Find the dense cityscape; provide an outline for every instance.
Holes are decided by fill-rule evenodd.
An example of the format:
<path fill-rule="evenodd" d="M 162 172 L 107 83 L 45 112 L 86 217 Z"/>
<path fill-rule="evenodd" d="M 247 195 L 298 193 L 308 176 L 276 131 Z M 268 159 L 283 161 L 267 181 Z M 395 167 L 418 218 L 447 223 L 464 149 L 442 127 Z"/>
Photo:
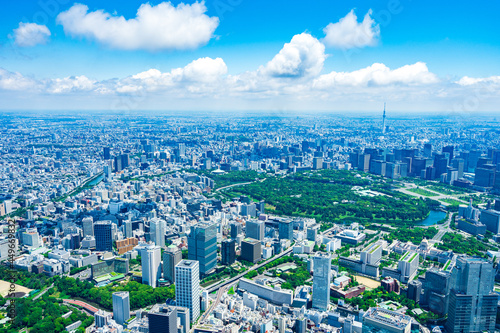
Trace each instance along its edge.
<path fill-rule="evenodd" d="M 228 0 L 29 0 L 1 2 L 0 20 L 0 333 L 500 333 L 500 19 L 500 1 L 485 0 L 445 2 L 425 0 L 350 1 Z"/>
<path fill-rule="evenodd" d="M 0 332 L 228 332 L 340 332 L 493 332 L 500 327 L 500 266 L 500 125 L 495 116 L 417 115 L 392 114 L 380 105 L 379 115 L 282 113 L 260 114 L 243 113 L 201 114 L 77 112 L 8 112 L 0 114 L 0 261 Z"/>

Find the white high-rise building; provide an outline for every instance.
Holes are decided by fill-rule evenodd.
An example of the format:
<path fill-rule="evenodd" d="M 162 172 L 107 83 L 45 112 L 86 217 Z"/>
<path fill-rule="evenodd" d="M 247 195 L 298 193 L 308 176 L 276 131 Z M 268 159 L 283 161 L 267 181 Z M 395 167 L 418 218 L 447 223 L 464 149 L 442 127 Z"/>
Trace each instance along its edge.
<path fill-rule="evenodd" d="M 131 238 L 133 237 L 132 222 L 130 221 L 124 221 L 124 232 L 125 238 Z"/>
<path fill-rule="evenodd" d="M 150 240 L 156 244 L 157 246 L 164 247 L 165 245 L 165 226 L 166 222 L 163 220 L 157 218 L 153 218 L 150 222 Z"/>
<path fill-rule="evenodd" d="M 113 308 L 113 318 L 119 325 L 123 325 L 130 317 L 130 303 L 129 292 L 116 292 L 112 294 Z"/>
<path fill-rule="evenodd" d="M 90 216 L 89 216 L 82 219 L 83 237 L 88 236 L 94 236 L 94 227 L 93 218 Z"/>
<path fill-rule="evenodd" d="M 331 270 L 331 260 L 330 256 L 317 255 L 313 259 L 313 269 L 314 273 L 313 278 L 313 288 L 312 307 L 320 310 L 327 311 L 330 300 L 330 292 Z"/>
<path fill-rule="evenodd" d="M 175 267 L 175 289 L 177 306 L 185 307 L 189 309 L 190 317 L 190 321 L 193 322 L 200 316 L 200 292 L 199 269 L 199 262 L 191 260 L 181 260 Z"/>
<path fill-rule="evenodd" d="M 12 212 L 12 201 L 10 200 L 5 200 L 3 204 L 4 204 L 5 210 L 5 214 L 8 214 Z"/>
<path fill-rule="evenodd" d="M 42 241 L 36 228 L 29 228 L 24 232 L 22 233 L 22 237 L 23 245 L 33 248 L 38 248 L 43 245 Z"/>
<path fill-rule="evenodd" d="M 145 247 L 141 252 L 142 270 L 142 283 L 153 287 L 153 288 L 157 287 L 157 282 L 161 276 L 161 247 L 150 244 Z"/>

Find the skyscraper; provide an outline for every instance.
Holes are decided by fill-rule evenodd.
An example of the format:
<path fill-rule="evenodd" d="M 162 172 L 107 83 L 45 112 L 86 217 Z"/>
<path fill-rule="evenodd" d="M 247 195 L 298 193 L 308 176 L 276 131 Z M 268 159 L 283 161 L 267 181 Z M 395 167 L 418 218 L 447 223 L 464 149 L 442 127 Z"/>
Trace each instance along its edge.
<path fill-rule="evenodd" d="M 130 303 L 129 292 L 116 292 L 112 294 L 113 308 L 113 318 L 119 325 L 123 325 L 123 323 L 127 321 L 130 317 Z"/>
<path fill-rule="evenodd" d="M 262 247 L 260 242 L 256 240 L 247 238 L 241 242 L 241 258 L 249 262 L 256 263 L 261 259 Z"/>
<path fill-rule="evenodd" d="M 199 261 L 199 272 L 204 275 L 214 270 L 217 262 L 217 230 L 215 224 L 202 223 L 191 227 L 191 231 L 188 237 L 188 258 L 191 260 L 195 260 Z"/>
<path fill-rule="evenodd" d="M 424 157 L 431 157 L 432 155 L 432 145 L 431 143 L 427 143 L 425 144 L 424 145 L 424 149 L 423 151 Z"/>
<path fill-rule="evenodd" d="M 435 269 L 429 269 L 425 275 L 425 279 L 423 284 L 424 294 L 424 303 L 428 305 L 429 309 L 436 314 L 443 315 L 447 314 L 448 310 L 450 288 L 451 280 L 451 276 L 449 272 Z"/>
<path fill-rule="evenodd" d="M 82 221 L 83 237 L 90 235 L 90 236 L 94 236 L 94 233 L 93 218 L 90 216 L 83 218 Z"/>
<path fill-rule="evenodd" d="M 169 307 L 164 305 L 155 305 L 152 309 L 148 314 L 148 318 L 149 332 L 154 333 L 177 333 L 177 309 L 173 307 Z"/>
<path fill-rule="evenodd" d="M 493 332 L 495 329 L 498 295 L 493 292 L 495 274 L 492 263 L 481 258 L 461 256 L 457 259 L 456 264 L 452 271 L 452 285 L 450 296 L 448 315 L 448 319 L 445 325 L 446 331 L 450 333 L 461 332 Z"/>
<path fill-rule="evenodd" d="M 246 237 L 261 241 L 264 239 L 265 233 L 265 222 L 260 220 L 250 220 L 246 222 Z"/>
<path fill-rule="evenodd" d="M 111 147 L 104 147 L 103 150 L 103 154 L 104 160 L 108 160 L 111 159 L 110 148 Z"/>
<path fill-rule="evenodd" d="M 133 237 L 132 221 L 124 221 L 123 224 L 124 228 L 124 232 L 125 238 L 129 238 Z"/>
<path fill-rule="evenodd" d="M 454 146 L 446 146 L 442 148 L 442 152 L 444 153 L 448 153 L 449 155 L 449 163 L 451 163 L 451 162 L 454 157 Z"/>
<path fill-rule="evenodd" d="M 282 220 L 280 221 L 279 222 L 279 239 L 286 239 L 293 240 L 293 222 L 290 220 Z"/>
<path fill-rule="evenodd" d="M 183 260 L 177 264 L 175 268 L 175 288 L 176 302 L 178 306 L 189 308 L 190 317 L 190 321 L 193 322 L 200 316 L 200 295 L 199 272 L 199 264 L 197 261 L 187 260 Z"/>
<path fill-rule="evenodd" d="M 165 245 L 165 227 L 166 223 L 165 221 L 158 218 L 153 218 L 150 222 L 150 240 L 156 244 L 157 246 L 164 247 Z"/>
<path fill-rule="evenodd" d="M 144 248 L 141 252 L 142 276 L 142 283 L 153 287 L 153 288 L 157 287 L 157 282 L 161 276 L 161 247 L 150 244 Z"/>
<path fill-rule="evenodd" d="M 330 292 L 331 270 L 331 260 L 330 256 L 326 255 L 316 255 L 313 259 L 313 288 L 312 307 L 321 310 L 325 311 L 328 309 L 328 305 L 330 301 Z"/>
<path fill-rule="evenodd" d="M 183 157 L 184 155 L 185 157 L 186 151 L 186 147 L 185 143 L 180 143 L 178 144 L 179 156 Z"/>
<path fill-rule="evenodd" d="M 169 281 L 173 284 L 175 281 L 175 267 L 182 259 L 182 251 L 174 245 L 171 245 L 164 251 L 163 256 L 163 275 L 164 279 Z"/>
<path fill-rule="evenodd" d="M 383 121 L 382 124 L 382 134 L 385 134 L 386 130 L 386 104 L 384 101 Z"/>
<path fill-rule="evenodd" d="M 222 246 L 221 250 L 222 262 L 223 265 L 230 265 L 234 263 L 236 259 L 236 243 L 234 239 L 227 239 L 223 241 L 222 242 Z"/>
<path fill-rule="evenodd" d="M 238 234 L 240 234 L 242 230 L 241 225 L 240 223 L 236 222 L 234 223 L 233 224 L 232 222 L 230 231 L 231 233 L 231 238 L 235 239 L 236 238 Z"/>
<path fill-rule="evenodd" d="M 112 221 L 99 221 L 94 224 L 94 234 L 96 242 L 96 251 L 112 251 L 113 246 L 112 243 Z"/>

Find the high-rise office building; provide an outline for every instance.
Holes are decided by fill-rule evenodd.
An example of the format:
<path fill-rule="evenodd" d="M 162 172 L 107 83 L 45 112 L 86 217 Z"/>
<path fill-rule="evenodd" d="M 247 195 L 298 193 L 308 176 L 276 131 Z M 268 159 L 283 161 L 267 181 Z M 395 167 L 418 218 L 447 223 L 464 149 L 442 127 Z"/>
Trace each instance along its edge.
<path fill-rule="evenodd" d="M 448 311 L 449 295 L 451 284 L 451 276 L 449 272 L 435 269 L 429 269 L 425 275 L 425 279 L 423 283 L 423 287 L 424 293 L 423 303 L 427 305 L 431 311 L 437 314 L 441 315 L 445 315 Z"/>
<path fill-rule="evenodd" d="M 328 309 L 328 305 L 330 301 L 330 292 L 331 270 L 331 260 L 330 256 L 326 255 L 316 255 L 313 259 L 313 288 L 312 307 L 320 310 L 325 311 Z"/>
<path fill-rule="evenodd" d="M 112 251 L 113 246 L 112 229 L 112 221 L 99 221 L 94 224 L 94 235 L 96 243 L 96 251 Z"/>
<path fill-rule="evenodd" d="M 241 257 L 242 259 L 253 263 L 257 263 L 261 258 L 262 248 L 261 242 L 258 241 L 253 239 L 247 238 L 241 242 Z"/>
<path fill-rule="evenodd" d="M 199 263 L 199 268 L 200 274 L 205 275 L 213 271 L 217 263 L 217 228 L 215 224 L 202 223 L 191 227 L 191 231 L 188 237 L 188 259 L 193 260 L 197 260 Z"/>
<path fill-rule="evenodd" d="M 110 148 L 111 147 L 104 147 L 103 150 L 103 154 L 104 160 L 108 160 L 111 159 Z"/>
<path fill-rule="evenodd" d="M 82 219 L 83 238 L 84 237 L 91 235 L 89 236 L 94 236 L 94 227 L 93 218 L 90 216 L 88 216 Z"/>
<path fill-rule="evenodd" d="M 246 237 L 254 239 L 260 241 L 264 240 L 265 234 L 265 222 L 260 220 L 250 220 L 246 222 Z"/>
<path fill-rule="evenodd" d="M 318 170 L 323 168 L 323 158 L 321 157 L 314 157 L 313 160 L 313 170 Z"/>
<path fill-rule="evenodd" d="M 489 187 L 493 187 L 495 183 L 496 170 L 496 166 L 492 164 L 484 164 L 483 166 L 479 167 L 476 168 L 475 172 L 474 185 L 487 188 Z"/>
<path fill-rule="evenodd" d="M 420 297 L 422 290 L 422 284 L 420 281 L 416 280 L 413 280 L 408 283 L 408 298 L 418 303 L 420 302 Z"/>
<path fill-rule="evenodd" d="M 482 332 L 487 331 L 492 333 L 495 329 L 495 324 L 497 312 L 498 295 L 493 292 L 495 272 L 492 263 L 481 258 L 476 258 L 463 256 L 456 259 L 456 264 L 452 270 L 452 288 L 450 293 L 450 297 L 448 313 L 448 318 L 445 325 L 446 331 L 450 333 L 461 332 Z"/>
<path fill-rule="evenodd" d="M 240 215 L 245 216 L 256 217 L 257 213 L 256 205 L 253 203 L 249 204 L 242 204 L 241 206 L 241 210 Z"/>
<path fill-rule="evenodd" d="M 285 239 L 293 240 L 293 221 L 289 220 L 283 220 L 279 221 L 279 238 L 280 240 Z"/>
<path fill-rule="evenodd" d="M 175 267 L 182 259 L 182 251 L 177 247 L 173 245 L 167 247 L 163 254 L 163 275 L 164 279 L 170 281 L 171 283 L 175 283 Z"/>
<path fill-rule="evenodd" d="M 424 143 L 424 148 L 423 153 L 424 157 L 431 157 L 432 155 L 432 144 L 428 143 L 426 143 L 425 145 Z"/>
<path fill-rule="evenodd" d="M 358 157 L 358 169 L 359 171 L 368 172 L 369 170 L 370 161 L 371 155 L 367 154 L 360 154 Z"/>
<path fill-rule="evenodd" d="M 236 241 L 233 239 L 227 239 L 222 241 L 221 246 L 222 265 L 232 265 L 236 260 Z"/>
<path fill-rule="evenodd" d="M 440 175 L 447 173 L 447 169 L 449 160 L 446 156 L 445 154 L 436 154 L 434 157 L 434 164 L 433 164 L 435 171 L 435 175 L 433 176 L 437 179 L 438 179 L 442 176 Z"/>
<path fill-rule="evenodd" d="M 152 287 L 156 289 L 158 280 L 161 278 L 161 247 L 150 244 L 141 250 L 142 276 L 142 283 L 147 284 Z"/>
<path fill-rule="evenodd" d="M 107 325 L 111 319 L 111 313 L 107 312 L 103 310 L 99 309 L 94 315 L 95 323 L 95 327 L 100 328 L 101 328 Z"/>
<path fill-rule="evenodd" d="M 184 157 L 186 154 L 186 147 L 185 143 L 180 143 L 179 142 L 178 147 L 179 156 Z"/>
<path fill-rule="evenodd" d="M 461 158 L 454 158 L 451 164 L 453 168 L 457 170 L 458 174 L 458 179 L 459 179 L 463 178 L 464 174 L 465 166 L 464 160 Z"/>
<path fill-rule="evenodd" d="M 182 327 L 178 327 L 180 332 L 181 333 L 189 333 L 190 331 L 190 311 L 187 307 L 176 306 L 177 314 L 178 321 Z"/>
<path fill-rule="evenodd" d="M 156 245 L 163 248 L 165 245 L 165 231 L 166 221 L 162 220 L 158 218 L 153 218 L 150 222 L 150 240 L 156 244 L 154 245 Z"/>
<path fill-rule="evenodd" d="M 124 292 L 116 292 L 112 294 L 113 310 L 113 318 L 119 325 L 123 325 L 130 317 L 130 303 L 129 292 L 122 291 Z"/>
<path fill-rule="evenodd" d="M 317 236 L 319 228 L 319 225 L 314 225 L 312 226 L 307 228 L 307 238 L 308 240 L 316 242 L 317 240 Z M 293 236 L 293 233 L 292 234 Z"/>
<path fill-rule="evenodd" d="M 155 305 L 152 309 L 148 314 L 149 333 L 177 333 L 177 309 L 174 307 L 169 307 L 165 305 Z"/>
<path fill-rule="evenodd" d="M 131 221 L 128 220 L 123 222 L 124 230 L 123 229 L 125 237 L 126 238 L 132 238 L 133 236 L 133 234 L 132 221 Z"/>
<path fill-rule="evenodd" d="M 188 260 L 183 260 L 177 264 L 175 268 L 175 286 L 176 304 L 179 306 L 189 308 L 190 320 L 192 323 L 200 316 L 200 295 L 199 272 L 199 265 L 198 261 Z"/>
<path fill-rule="evenodd" d="M 231 238 L 235 239 L 242 231 L 242 227 L 240 223 L 236 222 L 234 223 L 232 223 L 230 229 Z"/>
<path fill-rule="evenodd" d="M 442 148 L 442 152 L 444 153 L 448 153 L 449 157 L 449 163 L 451 163 L 451 162 L 454 157 L 454 146 L 446 146 Z"/>

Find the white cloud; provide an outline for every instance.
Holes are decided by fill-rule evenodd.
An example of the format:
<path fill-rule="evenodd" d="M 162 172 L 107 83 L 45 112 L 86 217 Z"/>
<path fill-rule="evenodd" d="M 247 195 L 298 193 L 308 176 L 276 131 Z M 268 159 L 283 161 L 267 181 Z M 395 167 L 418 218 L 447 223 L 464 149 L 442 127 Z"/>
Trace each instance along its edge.
<path fill-rule="evenodd" d="M 143 89 L 150 91 L 154 91 L 164 89 L 174 89 L 182 91 L 199 92 L 213 91 L 215 87 L 223 86 L 224 77 L 227 73 L 227 67 L 223 59 L 219 58 L 214 59 L 205 57 L 193 61 L 184 67 L 172 69 L 170 72 L 163 73 L 156 69 L 151 69 L 131 76 L 119 81 L 117 91 L 121 93 L 134 93 Z"/>
<path fill-rule="evenodd" d="M 25 77 L 21 74 L 16 72 L 11 72 L 4 69 L 0 67 L 0 89 L 5 90 L 30 90 L 37 87 L 37 83 L 36 81 Z"/>
<path fill-rule="evenodd" d="M 458 81 L 456 83 L 462 86 L 467 86 L 479 84 L 499 84 L 500 82 L 500 76 L 494 76 L 483 78 L 476 78 L 465 76 Z"/>
<path fill-rule="evenodd" d="M 152 51 L 166 49 L 193 49 L 205 44 L 212 38 L 213 34 L 219 23 L 219 19 L 215 17 L 209 17 L 204 13 L 208 10 L 203 2 L 197 2 L 191 5 L 182 3 L 175 7 L 169 2 L 164 2 L 152 7 L 149 3 L 141 5 L 137 12 L 136 17 L 128 20 L 121 16 L 114 16 L 101 10 L 88 12 L 88 6 L 81 4 L 75 4 L 68 10 L 59 14 L 56 21 L 63 25 L 65 33 L 77 37 L 85 37 L 96 40 L 105 45 L 118 49 L 132 50 L 143 49 Z"/>
<path fill-rule="evenodd" d="M 344 17 L 337 22 L 328 24 L 323 30 L 325 34 L 323 41 L 326 46 L 343 49 L 360 48 L 367 46 L 375 46 L 380 35 L 380 28 L 371 17 L 372 11 L 370 9 L 364 18 L 362 22 L 358 23 L 356 14 L 355 14 L 353 9 Z"/>
<path fill-rule="evenodd" d="M 313 87 L 321 89 L 326 89 L 338 86 L 366 87 L 373 86 L 402 85 L 427 85 L 437 83 L 439 80 L 435 74 L 429 71 L 425 63 L 420 62 L 410 65 L 406 65 L 396 69 L 392 70 L 384 64 L 377 63 L 365 68 L 351 72 L 332 72 L 328 74 L 322 75 L 313 82 Z"/>
<path fill-rule="evenodd" d="M 82 91 L 90 91 L 97 87 L 93 85 L 97 82 L 92 80 L 83 75 L 81 76 L 76 76 L 68 77 L 60 79 L 59 78 L 51 80 L 48 84 L 47 88 L 47 92 L 56 94 L 73 92 Z"/>
<path fill-rule="evenodd" d="M 196 60 L 187 65 L 183 70 L 182 75 L 185 80 L 193 81 L 208 82 L 212 82 L 216 80 L 221 76 L 227 74 L 227 67 L 225 63 L 222 58 L 210 59 L 212 58 L 205 57 Z"/>
<path fill-rule="evenodd" d="M 313 76 L 319 74 L 323 67 L 324 62 L 326 58 L 325 51 L 325 46 L 312 36 L 306 33 L 302 33 L 293 37 L 290 43 L 286 43 L 279 53 L 261 69 L 262 72 L 273 77 L 297 77 Z"/>
<path fill-rule="evenodd" d="M 51 34 L 49 30 L 45 25 L 41 25 L 34 23 L 26 23 L 20 22 L 18 28 L 13 30 L 13 35 L 16 45 L 22 47 L 31 47 L 40 44 L 45 44 L 48 40 Z"/>

